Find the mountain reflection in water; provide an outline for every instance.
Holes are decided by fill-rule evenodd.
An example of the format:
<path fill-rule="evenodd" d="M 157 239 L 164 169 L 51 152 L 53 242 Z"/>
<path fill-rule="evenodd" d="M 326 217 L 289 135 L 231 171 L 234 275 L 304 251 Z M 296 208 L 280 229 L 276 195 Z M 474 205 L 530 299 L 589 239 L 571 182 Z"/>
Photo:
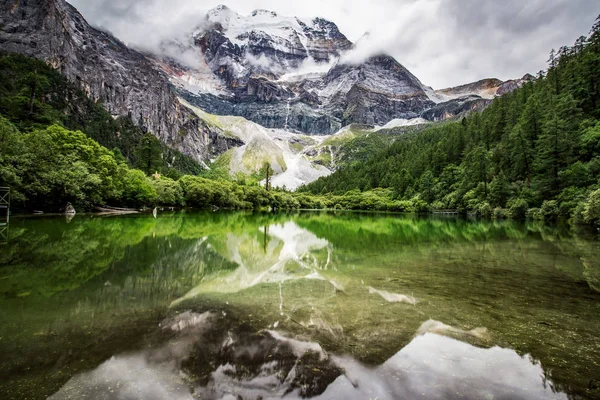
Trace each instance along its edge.
<path fill-rule="evenodd" d="M 0 253 L 0 354 L 9 354 L 0 360 L 0 398 L 9 400 L 57 398 L 130 399 L 382 398 L 432 399 L 600 399 L 600 247 L 594 234 L 576 233 L 542 225 L 346 213 L 255 214 L 239 213 L 159 213 L 156 217 L 140 215 L 112 218 L 77 216 L 69 223 L 52 217 L 13 219 L 10 242 Z"/>
<path fill-rule="evenodd" d="M 254 333 L 232 331 L 224 328 L 236 325 L 212 313 L 196 314 L 185 312 L 174 319 L 161 324 L 162 329 L 176 334 L 160 347 L 135 353 L 115 356 L 92 371 L 81 374 L 70 380 L 51 400 L 82 398 L 107 399 L 171 399 L 175 400 L 210 399 L 298 399 L 303 398 L 326 399 L 418 399 L 567 399 L 566 394 L 554 392 L 551 382 L 544 381 L 542 368 L 527 356 L 520 356 L 514 351 L 497 347 L 479 348 L 458 340 L 429 332 L 417 336 L 406 346 L 378 367 L 369 367 L 348 356 L 340 356 L 326 353 L 319 344 L 290 338 L 279 332 L 266 330 Z M 445 326 L 437 321 L 427 321 L 427 326 Z M 457 333 L 458 329 L 446 326 L 448 330 Z"/>

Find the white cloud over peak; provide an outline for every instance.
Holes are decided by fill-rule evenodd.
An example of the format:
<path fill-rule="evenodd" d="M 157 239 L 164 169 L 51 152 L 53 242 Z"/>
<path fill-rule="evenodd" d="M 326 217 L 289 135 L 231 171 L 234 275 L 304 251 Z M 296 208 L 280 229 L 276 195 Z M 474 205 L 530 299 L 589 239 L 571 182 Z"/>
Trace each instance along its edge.
<path fill-rule="evenodd" d="M 224 4 L 241 14 L 248 14 L 257 9 L 273 10 L 279 14 L 304 18 L 319 16 L 335 22 L 343 33 L 355 43 L 367 32 L 371 33 L 358 43 L 355 50 L 346 56 L 346 62 L 359 62 L 371 56 L 383 53 L 391 55 L 410 70 L 425 84 L 438 88 L 453 86 L 489 77 L 504 79 L 520 77 L 528 72 L 534 73 L 546 67 L 547 54 L 553 48 L 572 44 L 578 36 L 587 34 L 600 10 L 596 1 L 590 0 L 426 0 L 305 0 L 301 2 L 282 2 L 275 0 L 230 0 Z M 203 21 L 205 13 L 218 4 L 202 0 L 70 0 L 91 24 L 107 30 L 125 42 L 145 49 L 154 49 L 166 38 L 173 38 L 192 30 Z"/>

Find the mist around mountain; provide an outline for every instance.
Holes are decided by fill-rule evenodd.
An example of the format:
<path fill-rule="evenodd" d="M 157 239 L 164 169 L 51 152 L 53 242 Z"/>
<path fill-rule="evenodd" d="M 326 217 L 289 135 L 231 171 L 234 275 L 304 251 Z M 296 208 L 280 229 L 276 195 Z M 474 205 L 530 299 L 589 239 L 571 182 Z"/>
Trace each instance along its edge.
<path fill-rule="evenodd" d="M 274 162 L 276 177 L 273 185 L 294 189 L 336 169 L 335 154 L 339 148 L 305 145 L 303 134 L 313 136 L 318 143 L 324 141 L 318 137 L 329 135 L 340 137 L 353 125 L 370 126 L 373 131 L 403 125 L 417 125 L 435 121 L 444 121 L 484 109 L 495 96 L 510 92 L 533 78 L 529 75 L 509 82 L 491 79 L 437 91 L 424 85 L 403 66 L 390 56 L 366 53 L 360 41 L 353 44 L 342 34 L 334 23 L 320 18 L 306 20 L 281 16 L 272 11 L 256 10 L 246 17 L 222 5 L 209 11 L 198 27 L 183 38 L 165 42 L 150 56 L 166 74 L 185 104 L 214 115 L 243 117 L 248 122 L 243 125 L 239 119 L 234 129 L 227 129 L 228 133 L 240 137 L 257 125 L 272 129 L 271 135 L 266 130 L 260 147 L 247 142 L 240 148 L 229 151 L 220 157 L 219 164 L 232 163 L 231 173 L 256 173 L 265 161 Z M 300 157 L 291 154 L 288 147 L 278 145 L 283 131 L 287 132 L 288 141 L 301 148 Z M 254 168 L 238 168 L 240 158 L 256 160 Z M 288 172 L 283 153 L 292 167 Z M 246 149 L 255 149 L 244 156 Z M 232 153 L 238 154 L 231 162 Z"/>
<path fill-rule="evenodd" d="M 383 126 L 395 119 L 415 119 L 424 116 L 431 121 L 444 120 L 471 110 L 454 106 L 466 98 L 477 99 L 481 109 L 498 94 L 507 93 L 533 77 L 528 75 L 520 79 L 507 82 L 491 79 L 437 91 L 425 85 L 394 58 L 385 54 L 366 52 L 361 40 L 353 44 L 342 34 L 334 23 L 320 18 L 305 20 L 280 16 L 273 11 L 257 10 L 246 17 L 222 5 L 209 11 L 197 29 L 181 39 L 163 42 L 159 51 L 154 50 L 154 57 L 181 94 L 191 103 L 213 114 L 242 116 L 265 127 L 283 129 L 310 134 L 332 134 L 353 123 L 377 126 Z M 423 113 L 434 108 L 443 109 L 443 113 Z"/>

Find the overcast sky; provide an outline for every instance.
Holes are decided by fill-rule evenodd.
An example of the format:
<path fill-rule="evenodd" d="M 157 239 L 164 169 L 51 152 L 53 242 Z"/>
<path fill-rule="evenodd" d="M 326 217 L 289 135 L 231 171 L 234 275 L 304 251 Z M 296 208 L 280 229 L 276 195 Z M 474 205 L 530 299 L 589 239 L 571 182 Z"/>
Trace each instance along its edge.
<path fill-rule="evenodd" d="M 366 32 L 370 33 L 370 45 L 376 51 L 383 51 L 393 56 L 419 78 L 424 84 L 439 88 L 457 85 L 489 77 L 504 79 L 517 78 L 528 72 L 534 74 L 545 67 L 549 51 L 566 44 L 571 45 L 580 35 L 587 35 L 600 11 L 600 3 L 596 0 L 325 0 L 282 1 L 278 0 L 230 0 L 221 2 L 244 16 L 257 8 L 273 10 L 281 15 L 304 17 L 323 17 L 336 23 L 344 34 L 354 42 Z M 139 46 L 152 46 L 162 39 L 190 30 L 201 21 L 205 12 L 220 3 L 206 0 L 69 0 L 91 24 L 108 30 L 125 42 Z"/>

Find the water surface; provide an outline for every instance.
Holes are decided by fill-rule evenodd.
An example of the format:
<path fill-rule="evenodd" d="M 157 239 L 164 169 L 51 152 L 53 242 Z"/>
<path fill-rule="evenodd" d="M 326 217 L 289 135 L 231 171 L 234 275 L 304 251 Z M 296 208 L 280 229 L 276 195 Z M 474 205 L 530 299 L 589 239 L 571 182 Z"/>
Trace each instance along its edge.
<path fill-rule="evenodd" d="M 355 399 L 541 399 L 600 398 L 600 244 L 595 233 L 571 231 L 542 225 L 346 213 L 252 214 L 238 213 L 164 213 L 155 218 L 144 215 L 116 217 L 77 216 L 69 222 L 62 218 L 24 218 L 11 220 L 8 242 L 0 248 L 0 399 L 260 399 L 276 398 Z"/>

